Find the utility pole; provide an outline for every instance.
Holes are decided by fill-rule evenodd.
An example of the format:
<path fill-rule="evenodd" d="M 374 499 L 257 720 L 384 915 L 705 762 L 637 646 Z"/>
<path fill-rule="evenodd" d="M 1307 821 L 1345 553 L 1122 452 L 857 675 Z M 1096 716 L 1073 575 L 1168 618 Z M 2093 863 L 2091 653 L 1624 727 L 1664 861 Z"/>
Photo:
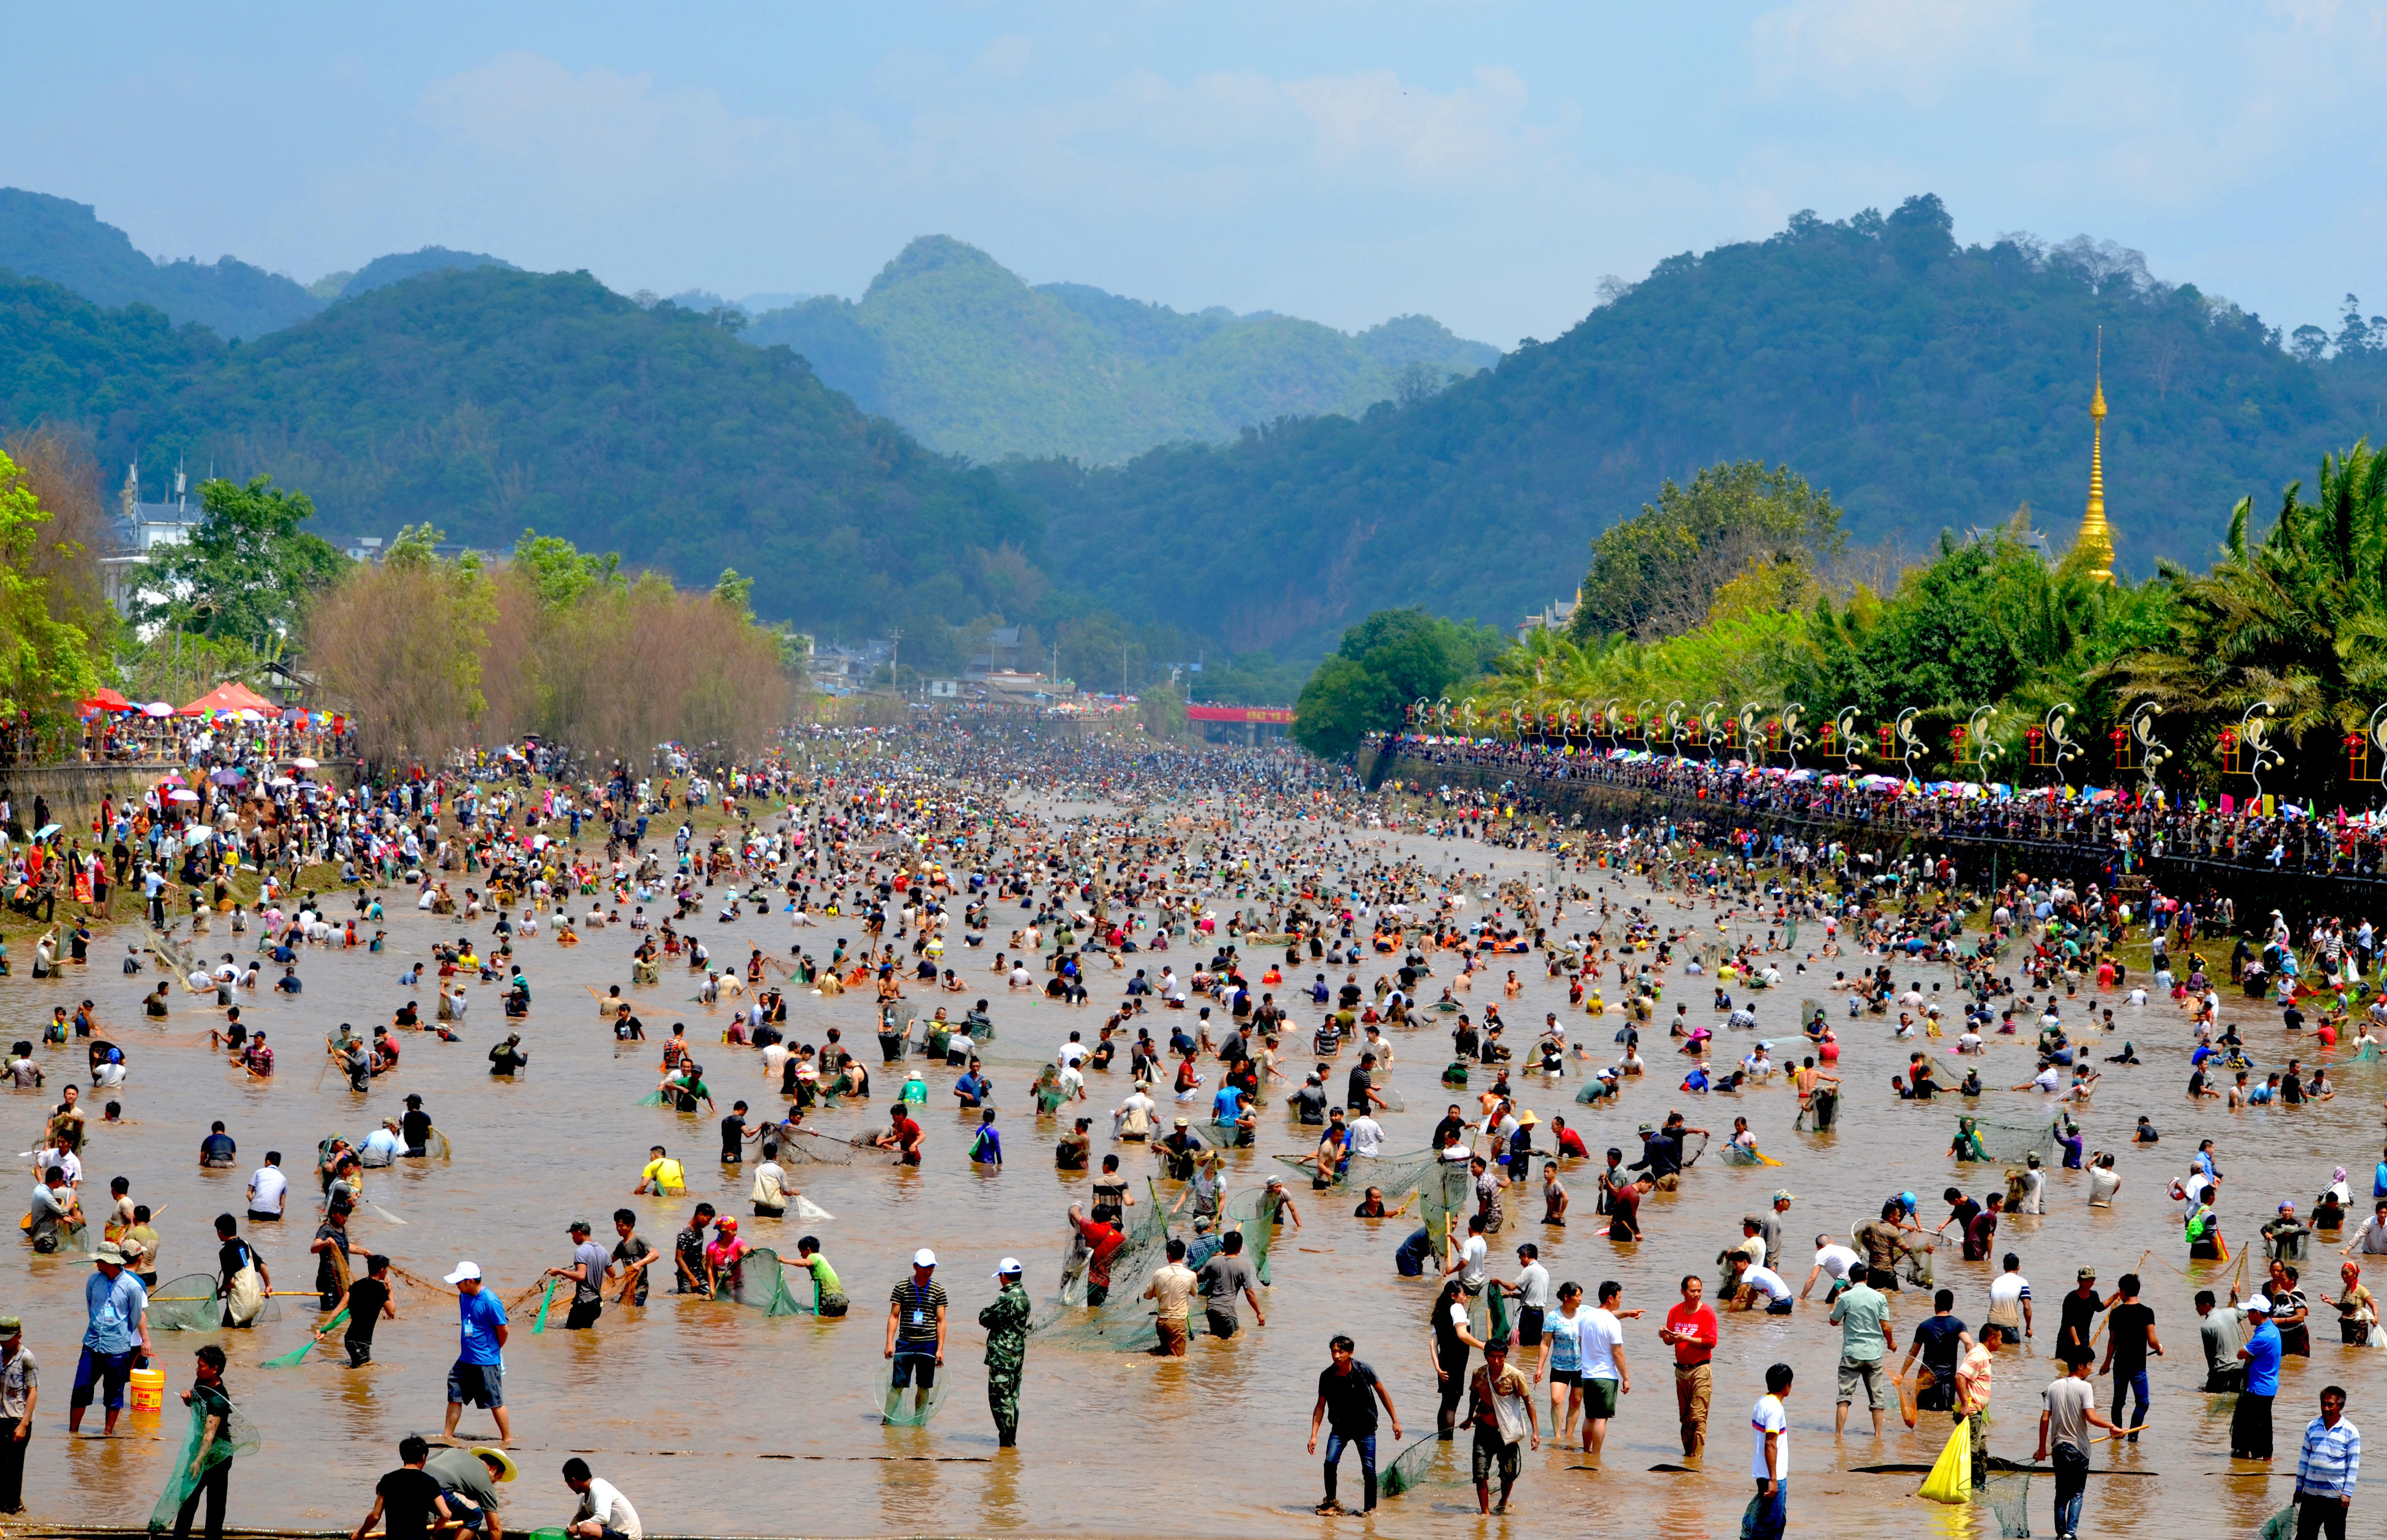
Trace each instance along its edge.
<path fill-rule="evenodd" d="M 890 682 L 900 699 L 902 695 L 900 681 L 900 641 L 903 638 L 900 626 L 890 629 Z"/>

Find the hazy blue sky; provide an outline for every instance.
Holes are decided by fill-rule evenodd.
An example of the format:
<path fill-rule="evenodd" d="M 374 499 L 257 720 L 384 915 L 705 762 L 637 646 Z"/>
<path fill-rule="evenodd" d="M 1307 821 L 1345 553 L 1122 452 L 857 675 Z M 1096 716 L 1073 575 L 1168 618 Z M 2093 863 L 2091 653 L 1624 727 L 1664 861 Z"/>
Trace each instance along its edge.
<path fill-rule="evenodd" d="M 0 107 L 0 181 L 86 201 L 153 253 L 242 257 L 302 279 L 431 243 L 490 251 L 532 268 L 587 268 L 615 288 L 857 293 L 910 236 L 942 232 L 980 246 L 1034 282 L 1070 279 L 1182 308 L 1272 309 L 1354 327 L 1415 309 L 1498 345 L 1561 332 L 1591 307 L 1600 274 L 1637 277 L 1663 255 L 1769 234 L 1802 207 L 1830 218 L 1936 191 L 1968 241 L 2024 229 L 2054 240 L 2085 232 L 2143 249 L 2156 275 L 2200 283 L 2285 326 L 2332 320 L 2346 290 L 2387 311 L 2387 6 L 2378 3 L 2031 5 L 2025 0 L 1797 0 L 1786 5 L 1364 4 L 1315 0 L 667 7 L 488 1 L 385 7 L 147 5 L 30 6 L 12 20 L 10 88 Z"/>

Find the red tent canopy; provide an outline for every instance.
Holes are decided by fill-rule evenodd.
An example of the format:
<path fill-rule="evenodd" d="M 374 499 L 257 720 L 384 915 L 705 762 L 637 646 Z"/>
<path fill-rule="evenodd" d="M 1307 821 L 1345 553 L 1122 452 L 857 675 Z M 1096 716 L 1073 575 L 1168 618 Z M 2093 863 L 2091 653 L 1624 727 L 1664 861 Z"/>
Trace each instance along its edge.
<path fill-rule="evenodd" d="M 270 713 L 275 710 L 272 703 L 234 680 L 226 683 L 182 708 L 178 715 L 198 715 L 211 713 L 248 710 Z"/>
<path fill-rule="evenodd" d="M 102 688 L 92 696 L 80 703 L 84 710 L 121 712 L 134 709 L 132 702 L 124 696 L 113 688 Z"/>

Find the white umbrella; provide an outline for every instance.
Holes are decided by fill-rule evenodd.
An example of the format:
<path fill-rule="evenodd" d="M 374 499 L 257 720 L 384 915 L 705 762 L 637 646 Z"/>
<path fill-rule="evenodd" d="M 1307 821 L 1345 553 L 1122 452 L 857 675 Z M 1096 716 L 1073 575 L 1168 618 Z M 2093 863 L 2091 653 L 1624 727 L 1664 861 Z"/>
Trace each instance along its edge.
<path fill-rule="evenodd" d="M 153 718 L 171 717 L 174 713 L 174 709 L 169 702 L 158 701 L 150 703 L 140 708 L 143 715 Z"/>
<path fill-rule="evenodd" d="M 179 789 L 169 793 L 169 800 L 178 802 L 196 802 L 199 799 L 197 792 L 185 789 Z"/>
<path fill-rule="evenodd" d="M 304 769 L 312 769 L 318 767 L 318 763 L 315 759 L 308 757 L 298 757 L 288 762 L 297 767 Z"/>
<path fill-rule="evenodd" d="M 234 713 L 236 720 L 246 724 L 260 724 L 266 720 L 263 714 L 250 708 L 243 708 Z"/>
<path fill-rule="evenodd" d="M 269 785 L 275 787 L 292 787 L 297 784 L 292 777 L 284 776 L 273 778 Z"/>

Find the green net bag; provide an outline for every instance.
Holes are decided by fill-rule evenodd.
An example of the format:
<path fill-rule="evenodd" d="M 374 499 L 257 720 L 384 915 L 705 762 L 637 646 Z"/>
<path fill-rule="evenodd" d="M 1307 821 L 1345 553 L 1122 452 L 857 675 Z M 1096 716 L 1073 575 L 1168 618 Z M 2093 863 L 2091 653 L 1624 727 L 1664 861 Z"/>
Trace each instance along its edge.
<path fill-rule="evenodd" d="M 1473 1198 L 1472 1176 L 1468 1167 L 1436 1157 L 1440 1170 L 1430 1169 L 1421 1175 L 1420 1209 L 1437 1256 L 1444 1254 L 1452 1236 L 1464 1225 L 1464 1215 L 1470 1211 Z"/>
<path fill-rule="evenodd" d="M 223 1308 L 216 1276 L 205 1273 L 192 1273 L 163 1281 L 149 1296 L 148 1323 L 154 1331 L 205 1331 L 219 1328 L 222 1321 Z"/>
<path fill-rule="evenodd" d="M 1244 1255 L 1251 1263 L 1262 1285 L 1272 1284 L 1269 1263 L 1269 1252 L 1280 1218 L 1282 1198 L 1264 1188 L 1236 1195 L 1230 1199 L 1223 1213 L 1244 1237 Z"/>
<path fill-rule="evenodd" d="M 214 1469 L 238 1456 L 255 1454 L 261 1446 L 261 1435 L 236 1407 L 233 1408 L 217 1435 L 202 1454 L 201 1442 L 206 1418 L 194 1407 L 184 1439 L 170 1470 L 165 1487 L 146 1526 L 153 1535 L 172 1529 L 183 1504 Z"/>
<path fill-rule="evenodd" d="M 815 1313 L 813 1307 L 801 1301 L 788 1284 L 779 1255 L 770 1248 L 755 1247 L 740 1256 L 726 1294 L 739 1304 L 758 1309 L 767 1317 L 793 1316 Z"/>
<path fill-rule="evenodd" d="M 919 1428 L 930 1420 L 943 1402 L 950 1386 L 950 1365 L 939 1365 L 935 1383 L 925 1392 L 916 1385 L 899 1391 L 893 1384 L 893 1360 L 888 1360 L 875 1378 L 875 1400 L 884 1425 Z"/>
<path fill-rule="evenodd" d="M 1386 1497 L 1398 1496 L 1429 1483 L 1454 1484 L 1461 1480 L 1454 1452 L 1459 1445 L 1455 1442 L 1446 1443 L 1431 1433 L 1405 1448 L 1380 1475 L 1380 1494 Z"/>

